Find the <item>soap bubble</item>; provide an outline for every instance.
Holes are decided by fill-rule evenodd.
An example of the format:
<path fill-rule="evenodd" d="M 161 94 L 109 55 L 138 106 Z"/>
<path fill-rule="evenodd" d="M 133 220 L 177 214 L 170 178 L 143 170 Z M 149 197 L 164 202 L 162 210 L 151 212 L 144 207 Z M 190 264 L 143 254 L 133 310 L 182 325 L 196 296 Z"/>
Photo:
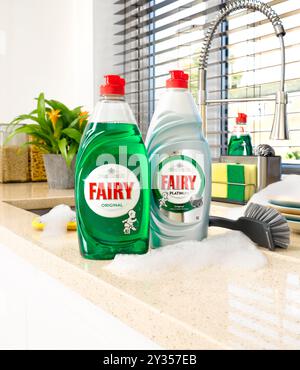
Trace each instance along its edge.
<path fill-rule="evenodd" d="M 63 235 L 67 232 L 67 225 L 68 223 L 76 220 L 76 214 L 69 206 L 65 205 L 59 205 L 51 210 L 49 213 L 41 217 L 41 221 L 45 226 L 44 232 L 44 236 L 51 237 L 55 237 Z"/>

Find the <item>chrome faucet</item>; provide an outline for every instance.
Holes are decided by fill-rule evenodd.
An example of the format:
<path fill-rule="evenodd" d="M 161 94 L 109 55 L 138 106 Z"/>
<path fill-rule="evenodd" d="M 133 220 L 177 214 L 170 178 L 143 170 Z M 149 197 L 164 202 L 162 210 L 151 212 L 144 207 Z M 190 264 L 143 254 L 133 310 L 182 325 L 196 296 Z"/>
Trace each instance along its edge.
<path fill-rule="evenodd" d="M 289 140 L 289 135 L 287 119 L 287 110 L 288 96 L 285 90 L 285 70 L 286 66 L 284 37 L 286 34 L 284 27 L 280 18 L 274 10 L 267 4 L 257 0 L 230 0 L 218 14 L 215 19 L 210 25 L 206 35 L 200 57 L 199 80 L 199 100 L 203 123 L 204 134 L 207 135 L 207 105 L 209 104 L 264 101 L 272 101 L 276 102 L 274 121 L 270 138 L 272 140 Z M 269 19 L 273 26 L 276 35 L 279 39 L 281 51 L 281 80 L 280 89 L 274 97 L 251 98 L 239 99 L 227 99 L 207 100 L 207 77 L 208 57 L 211 45 L 215 32 L 222 21 L 232 12 L 242 9 L 249 9 L 261 12 Z"/>

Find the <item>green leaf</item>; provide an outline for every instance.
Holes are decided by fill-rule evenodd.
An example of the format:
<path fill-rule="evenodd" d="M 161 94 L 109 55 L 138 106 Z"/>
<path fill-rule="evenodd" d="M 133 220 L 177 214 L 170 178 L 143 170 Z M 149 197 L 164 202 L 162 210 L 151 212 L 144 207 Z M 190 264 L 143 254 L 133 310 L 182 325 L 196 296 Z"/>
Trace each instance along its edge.
<path fill-rule="evenodd" d="M 58 119 L 54 132 L 54 136 L 55 140 L 59 140 L 61 138 L 62 132 L 64 125 L 62 119 L 60 119 L 62 118 Z"/>
<path fill-rule="evenodd" d="M 58 140 L 58 145 L 60 152 L 67 163 L 67 149 L 68 143 L 65 137 L 64 139 L 63 139 L 59 141 Z"/>
<path fill-rule="evenodd" d="M 30 114 L 31 115 L 37 114 L 38 112 L 38 110 L 37 109 L 33 110 Z"/>
<path fill-rule="evenodd" d="M 17 129 L 14 130 L 11 134 L 7 136 L 6 140 L 4 141 L 4 145 L 7 145 L 13 138 L 19 134 L 29 134 L 29 132 L 31 132 L 29 125 L 27 126 L 21 127 Z"/>
<path fill-rule="evenodd" d="M 83 134 L 85 130 L 88 123 L 87 119 L 86 121 L 83 122 L 80 128 L 80 130 L 82 133 Z"/>
<path fill-rule="evenodd" d="M 81 132 L 73 128 L 68 128 L 64 130 L 61 132 L 70 138 L 74 140 L 79 144 L 80 144 L 82 136 Z"/>
<path fill-rule="evenodd" d="M 55 110 L 66 111 L 70 113 L 70 112 L 69 108 L 68 108 L 62 103 L 58 101 L 54 100 L 45 100 L 45 101 L 51 108 Z"/>
<path fill-rule="evenodd" d="M 22 122 L 26 120 L 30 120 L 35 122 L 38 123 L 38 118 L 30 114 L 31 115 L 21 115 L 17 117 L 11 122 L 7 125 L 7 127 L 5 131 L 7 136 L 9 136 L 11 132 L 13 132 L 16 128 L 16 126 L 20 124 Z"/>
<path fill-rule="evenodd" d="M 82 106 L 81 106 L 79 107 L 78 107 L 74 109 L 71 111 L 73 118 L 74 119 L 80 115 L 82 108 Z"/>
<path fill-rule="evenodd" d="M 69 126 L 69 128 L 73 128 L 77 126 L 79 124 L 81 117 L 78 116 Z"/>
<path fill-rule="evenodd" d="M 42 127 L 46 128 L 46 113 L 45 98 L 44 93 L 41 93 L 38 98 L 38 104 L 37 111 L 39 123 Z"/>
<path fill-rule="evenodd" d="M 79 147 L 80 146 L 76 143 L 72 143 L 70 147 L 69 151 L 67 155 L 67 160 L 66 162 L 68 167 L 70 168 L 73 161 L 78 151 Z"/>
<path fill-rule="evenodd" d="M 16 123 L 20 123 L 20 121 L 26 121 L 28 120 L 33 121 L 39 123 L 39 119 L 31 114 L 23 114 L 25 115 L 21 115 L 15 118 L 11 123 L 12 124 Z"/>

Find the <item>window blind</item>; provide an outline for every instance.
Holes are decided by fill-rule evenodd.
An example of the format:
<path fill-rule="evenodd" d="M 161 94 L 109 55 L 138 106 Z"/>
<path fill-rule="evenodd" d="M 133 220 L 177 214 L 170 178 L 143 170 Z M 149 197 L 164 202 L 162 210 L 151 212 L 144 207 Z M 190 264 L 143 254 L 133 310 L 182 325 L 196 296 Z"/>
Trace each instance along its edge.
<path fill-rule="evenodd" d="M 204 37 L 209 24 L 226 1 L 220 0 L 121 0 L 115 2 L 118 19 L 116 23 L 116 57 L 121 58 L 117 66 L 122 68 L 128 84 L 127 89 L 128 99 L 138 118 L 143 134 L 145 135 L 157 101 L 164 90 L 169 70 L 176 69 L 183 69 L 190 74 L 190 88 L 196 100 L 198 89 L 198 73 L 199 57 Z M 280 54 L 278 41 L 268 20 L 261 13 L 249 11 L 238 11 L 229 16 L 220 26 L 212 44 L 208 68 L 208 99 L 233 98 L 246 98 L 266 96 L 275 94 L 279 87 L 280 71 Z M 291 140 L 287 142 L 271 142 L 278 154 L 284 157 L 290 151 L 300 150 L 300 85 L 300 2 L 296 0 L 274 0 L 266 1 L 281 17 L 287 32 L 286 40 L 287 76 L 286 86 L 290 101 L 288 109 Z M 254 146 L 263 143 L 270 143 L 269 137 L 273 120 L 274 104 L 270 101 L 208 106 L 208 140 L 215 158 L 226 153 L 229 135 L 232 130 L 238 112 L 248 113 L 249 124 Z"/>

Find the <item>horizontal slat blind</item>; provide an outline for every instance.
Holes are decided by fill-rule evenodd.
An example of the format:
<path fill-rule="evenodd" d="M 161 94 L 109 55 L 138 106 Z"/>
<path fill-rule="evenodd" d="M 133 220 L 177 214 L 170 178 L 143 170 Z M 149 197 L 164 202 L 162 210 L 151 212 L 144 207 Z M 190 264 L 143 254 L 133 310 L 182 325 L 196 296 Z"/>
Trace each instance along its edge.
<path fill-rule="evenodd" d="M 209 25 L 226 1 L 222 0 L 121 0 L 116 2 L 116 14 L 118 18 L 116 25 L 117 49 L 116 54 L 117 60 L 122 60 L 115 65 L 123 67 L 128 86 L 127 90 L 129 102 L 134 109 L 145 135 L 156 103 L 164 89 L 169 70 L 174 69 L 184 69 L 191 77 L 191 91 L 197 100 L 198 86 L 198 69 L 200 52 L 205 34 Z M 219 28 L 213 41 L 209 59 L 208 76 L 208 97 L 214 99 L 225 97 L 236 98 L 258 97 L 273 94 L 278 90 L 280 75 L 280 62 L 279 44 L 270 23 L 262 13 L 243 10 L 232 14 Z M 290 129 L 292 133 L 290 142 L 273 142 L 278 154 L 285 156 L 288 151 L 300 149 L 300 124 L 296 124 L 300 117 L 300 0 L 273 0 L 268 2 L 281 17 L 287 32 L 286 41 L 287 79 L 286 86 L 290 96 L 290 103 L 288 108 Z M 272 126 L 274 106 L 272 102 L 252 103 L 209 106 L 208 111 L 208 122 L 209 128 L 208 139 L 215 158 L 226 153 L 228 136 L 234 124 L 236 113 L 243 111 L 248 114 L 254 145 L 269 142 L 269 134 Z"/>
<path fill-rule="evenodd" d="M 197 99 L 198 81 L 198 61 L 207 26 L 222 6 L 222 0 L 207 0 L 203 1 L 197 0 L 156 0 L 146 2 L 134 0 L 124 2 L 124 9 L 117 11 L 120 18 L 116 23 L 117 27 L 123 26 L 122 30 L 117 29 L 116 34 L 119 38 L 116 46 L 124 48 L 116 53 L 118 57 L 123 56 L 124 60 L 116 65 L 123 64 L 125 76 L 128 84 L 127 88 L 128 100 L 138 117 L 143 133 L 146 134 L 156 103 L 164 89 L 170 70 L 175 69 L 183 69 L 191 75 L 191 90 Z M 221 76 L 222 67 L 218 62 L 222 50 L 221 39 L 224 34 L 220 33 L 214 41 L 210 61 L 211 67 L 209 77 Z M 220 154 L 220 141 L 219 126 L 215 128 L 216 133 L 210 135 L 209 139 L 216 156 Z M 216 91 L 214 97 L 221 98 L 220 83 L 220 78 L 215 78 L 210 84 L 212 89 Z M 215 116 L 220 116 L 220 109 L 213 108 Z"/>

